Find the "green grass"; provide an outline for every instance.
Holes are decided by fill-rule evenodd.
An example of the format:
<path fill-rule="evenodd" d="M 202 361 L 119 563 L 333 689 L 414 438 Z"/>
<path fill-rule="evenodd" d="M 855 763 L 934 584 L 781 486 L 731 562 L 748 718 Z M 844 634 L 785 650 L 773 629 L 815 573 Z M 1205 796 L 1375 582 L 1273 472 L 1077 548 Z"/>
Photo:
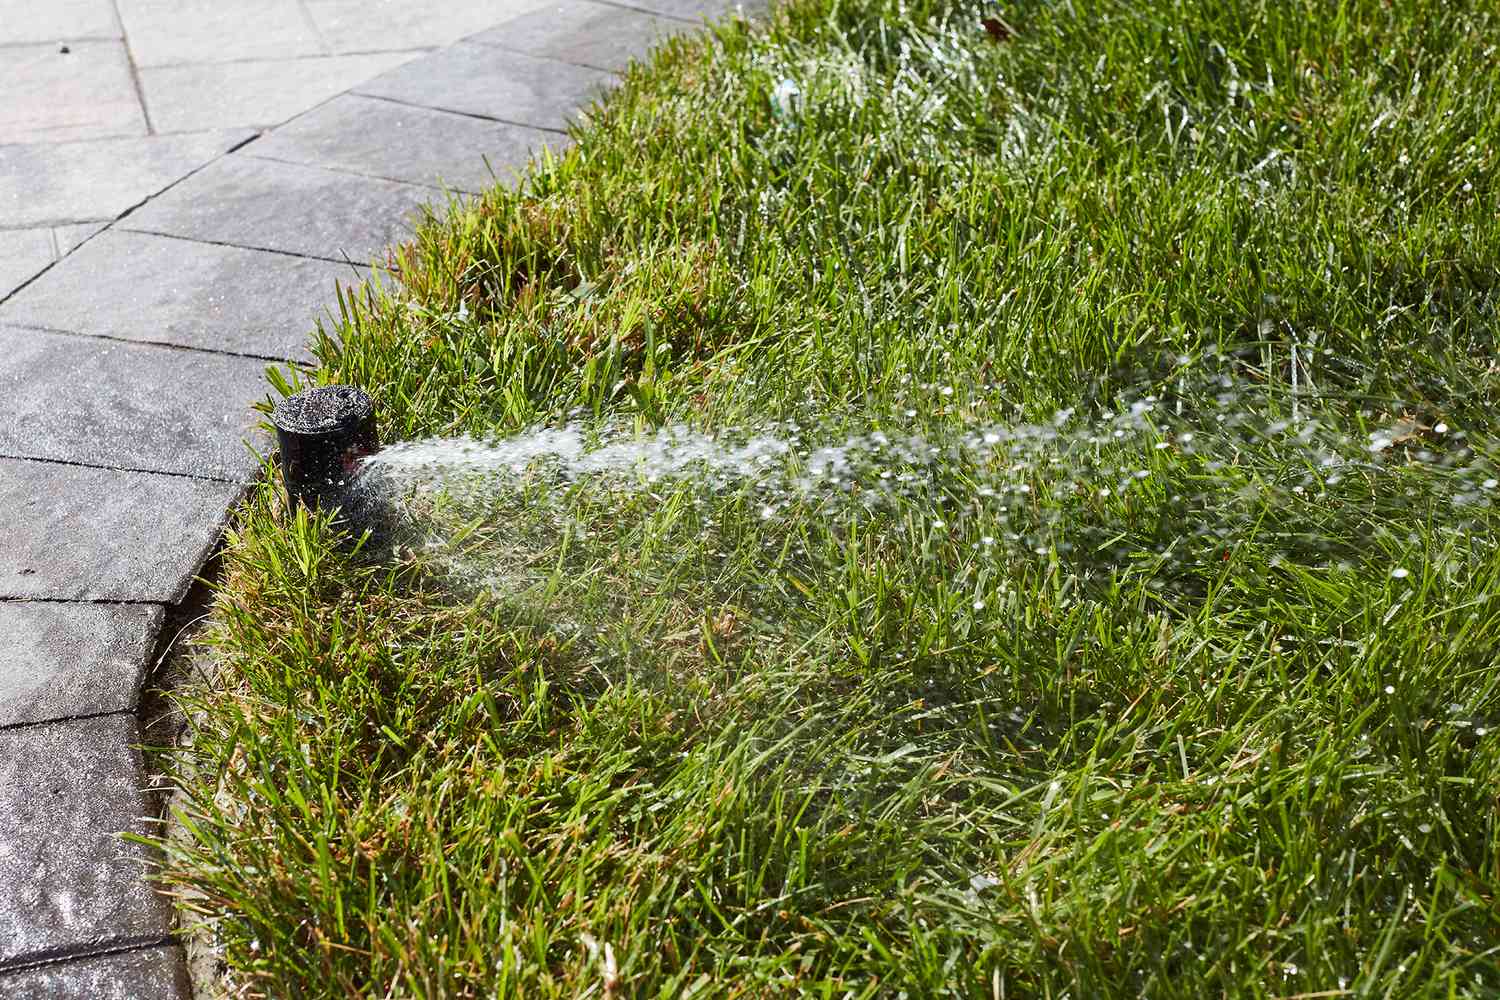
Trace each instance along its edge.
<path fill-rule="evenodd" d="M 264 996 L 1493 996 L 1500 992 L 1499 676 L 1500 562 L 1492 502 L 1500 155 L 1500 16 L 1482 2 L 1020 2 L 1004 8 L 998 42 L 979 23 L 997 11 L 953 3 L 807 0 L 663 49 L 577 131 L 577 149 L 429 223 L 395 257 L 400 277 L 343 296 L 337 323 L 318 335 L 316 382 L 356 382 L 376 397 L 385 440 L 461 434 L 493 437 L 571 418 L 627 435 L 677 421 L 734 437 L 790 419 L 814 445 L 881 430 L 950 448 L 936 464 L 873 453 L 852 490 L 797 493 L 798 455 L 781 474 L 730 481 L 514 478 L 430 499 L 433 543 L 383 560 L 345 550 L 327 520 L 285 514 L 272 481 L 253 494 L 231 536 L 208 638 L 224 673 L 216 689 L 183 692 L 195 740 L 175 761 L 186 808 L 165 876 L 211 924 L 238 986 Z M 983 428 L 1048 428 L 1063 409 L 1074 417 L 997 451 L 951 446 Z M 802 92 L 788 116 L 773 114 L 770 95 L 787 78 Z"/>

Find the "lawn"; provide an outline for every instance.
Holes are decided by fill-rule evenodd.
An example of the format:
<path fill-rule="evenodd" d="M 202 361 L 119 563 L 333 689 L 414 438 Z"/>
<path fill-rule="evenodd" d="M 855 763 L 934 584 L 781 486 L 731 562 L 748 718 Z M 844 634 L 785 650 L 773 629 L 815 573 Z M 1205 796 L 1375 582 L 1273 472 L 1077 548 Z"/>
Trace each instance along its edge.
<path fill-rule="evenodd" d="M 306 381 L 362 385 L 375 399 L 386 442 L 465 437 L 474 452 L 427 442 L 401 487 L 410 521 L 398 539 L 352 541 L 325 517 L 287 514 L 273 477 L 238 512 L 205 637 L 218 683 L 179 691 L 193 739 L 172 761 L 183 821 L 163 875 L 219 944 L 236 990 L 264 996 L 1482 997 L 1500 995 L 1500 720 L 1496 316 L 1500 262 L 1500 14 L 1479 0 L 935 2 L 931 0 L 794 0 L 764 19 L 669 43 L 577 128 L 572 151 L 426 223 L 381 279 L 341 296 Z M 522 443 L 567 432 L 648 464 L 512 460 Z"/>

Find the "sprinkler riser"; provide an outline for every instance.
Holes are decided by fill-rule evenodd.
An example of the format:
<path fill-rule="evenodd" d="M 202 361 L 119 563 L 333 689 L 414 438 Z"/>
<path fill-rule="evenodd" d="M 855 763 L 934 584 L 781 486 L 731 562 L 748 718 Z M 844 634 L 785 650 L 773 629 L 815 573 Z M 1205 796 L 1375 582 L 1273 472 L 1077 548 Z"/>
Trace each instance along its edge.
<path fill-rule="evenodd" d="M 379 449 L 373 405 L 363 391 L 351 386 L 324 386 L 306 390 L 281 402 L 271 416 L 277 432 L 280 464 L 290 509 L 294 512 L 301 506 L 312 512 L 344 507 L 338 520 L 348 526 L 348 494 L 357 477 L 361 460 Z"/>

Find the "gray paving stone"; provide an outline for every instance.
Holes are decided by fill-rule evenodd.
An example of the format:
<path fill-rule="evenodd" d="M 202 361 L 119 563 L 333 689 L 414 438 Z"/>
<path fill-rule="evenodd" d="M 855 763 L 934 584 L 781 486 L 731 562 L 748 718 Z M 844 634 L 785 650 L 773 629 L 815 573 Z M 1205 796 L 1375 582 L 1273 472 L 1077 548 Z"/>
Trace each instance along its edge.
<path fill-rule="evenodd" d="M 55 259 L 53 236 L 50 227 L 10 230 L 0 230 L 0 300 L 43 269 Z"/>
<path fill-rule="evenodd" d="M 0 525 L 0 598 L 90 601 L 132 601 L 178 603 L 220 534 L 229 507 L 243 494 L 243 485 L 177 476 L 87 468 L 56 463 L 0 458 L 0 509 L 7 513 Z"/>
<path fill-rule="evenodd" d="M 228 130 L 169 136 L 77 142 L 0 145 L 0 226 L 32 226 L 113 219 L 254 134 L 249 130 Z"/>
<path fill-rule="evenodd" d="M 465 42 L 406 64 L 355 88 L 356 93 L 541 128 L 560 129 L 579 115 L 579 109 L 598 98 L 613 81 L 613 75 L 596 70 L 526 55 L 493 46 Z"/>
<path fill-rule="evenodd" d="M 73 42 L 65 55 L 57 44 L 26 45 L 0 48 L 0 137 L 0 143 L 65 140 L 146 134 L 146 127 L 123 44 L 117 41 Z"/>
<path fill-rule="evenodd" d="M 601 70 L 618 71 L 668 37 L 691 29 L 675 18 L 665 18 L 642 11 L 586 0 L 554 2 L 471 37 L 469 41 Z"/>
<path fill-rule="evenodd" d="M 561 150 L 569 141 L 565 135 L 356 95 L 343 95 L 293 120 L 257 142 L 252 155 L 312 165 L 325 166 L 396 180 L 429 184 L 439 181 L 454 191 L 479 192 L 493 185 L 498 179 L 509 182 L 528 161 L 531 152 L 545 145 Z"/>
<path fill-rule="evenodd" d="M 0 454 L 125 469 L 248 481 L 258 472 L 259 464 L 243 445 L 246 438 L 265 451 L 269 441 L 255 426 L 263 419 L 251 407 L 267 395 L 263 363 L 254 359 L 11 327 L 0 327 L 0 397 L 5 398 L 5 419 L 0 422 Z"/>
<path fill-rule="evenodd" d="M 121 33 L 112 0 L 0 0 L 0 46 L 27 43 L 50 43 L 86 39 L 119 38 Z"/>
<path fill-rule="evenodd" d="M 105 227 L 108 223 L 102 222 L 89 222 L 53 227 L 53 233 L 59 254 L 65 256 L 71 252 Z"/>
<path fill-rule="evenodd" d="M 314 323 L 335 300 L 335 284 L 355 285 L 369 272 L 345 264 L 112 229 L 84 245 L 0 306 L 0 322 L 145 342 L 161 343 L 279 359 L 305 359 Z"/>
<path fill-rule="evenodd" d="M 227 127 L 271 127 L 378 74 L 417 57 L 417 52 L 400 51 L 372 54 L 332 56 L 296 59 L 254 60 L 220 64 L 192 64 L 141 69 L 140 80 L 155 128 L 165 133 Z"/>
<path fill-rule="evenodd" d="M 146 848 L 119 838 L 120 832 L 146 833 L 144 781 L 139 754 L 129 746 L 139 739 L 133 715 L 125 714 L 0 731 L 0 967 L 58 954 L 65 949 L 160 942 L 169 929 L 170 911 L 144 880 L 150 858 Z"/>
<path fill-rule="evenodd" d="M 359 262 L 379 258 L 387 245 L 408 235 L 418 207 L 434 199 L 433 189 L 240 155 L 221 159 L 131 214 L 127 228 L 217 243 Z"/>
<path fill-rule="evenodd" d="M 163 615 L 160 605 L 77 604 L 54 602 L 0 602 L 0 726 L 135 710 Z"/>
<path fill-rule="evenodd" d="M 0 974 L 0 994 L 11 1000 L 188 1000 L 192 993 L 181 948 L 174 946 L 159 946 L 101 956 L 69 960 L 40 967 Z"/>
<path fill-rule="evenodd" d="M 136 64 L 142 68 L 173 64 L 211 63 L 260 58 L 286 58 L 324 53 L 318 34 L 297 0 L 255 0 L 254 4 L 219 0 L 119 0 L 120 12 Z"/>
<path fill-rule="evenodd" d="M 306 7 L 328 46 L 335 52 L 366 52 L 392 48 L 393 40 L 399 40 L 402 48 L 443 46 L 486 28 L 507 17 L 514 16 L 540 5 L 547 0 L 307 0 Z"/>
<path fill-rule="evenodd" d="M 611 0 L 619 5 L 640 9 L 697 24 L 707 21 L 716 22 L 732 16 L 748 19 L 762 16 L 768 8 L 767 0 Z"/>

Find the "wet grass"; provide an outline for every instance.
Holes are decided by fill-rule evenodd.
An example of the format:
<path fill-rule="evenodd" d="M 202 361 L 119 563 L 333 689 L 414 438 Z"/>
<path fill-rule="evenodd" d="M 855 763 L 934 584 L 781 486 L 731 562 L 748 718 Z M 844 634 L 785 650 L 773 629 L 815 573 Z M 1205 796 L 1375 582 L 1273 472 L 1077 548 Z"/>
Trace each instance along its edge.
<path fill-rule="evenodd" d="M 544 468 L 421 497 L 432 538 L 383 560 L 342 550 L 328 522 L 284 513 L 272 482 L 253 495 L 232 535 L 209 635 L 225 674 L 219 689 L 186 693 L 195 743 L 176 760 L 187 807 L 166 875 L 211 923 L 238 989 L 263 996 L 1491 996 L 1500 990 L 1497 807 L 1500 599 L 1493 465 L 1500 104 L 1497 16 L 1483 3 L 1019 2 L 1010 6 L 821 0 L 663 49 L 578 131 L 575 151 L 426 225 L 395 257 L 401 277 L 347 294 L 317 344 L 317 381 L 362 384 L 377 400 L 385 440 L 466 434 L 490 438 L 573 419 L 627 434 L 681 421 L 712 433 L 800 435 L 775 475 L 555 478 Z M 797 491 L 814 447 L 879 433 L 908 444 L 864 455 L 838 482 Z"/>

